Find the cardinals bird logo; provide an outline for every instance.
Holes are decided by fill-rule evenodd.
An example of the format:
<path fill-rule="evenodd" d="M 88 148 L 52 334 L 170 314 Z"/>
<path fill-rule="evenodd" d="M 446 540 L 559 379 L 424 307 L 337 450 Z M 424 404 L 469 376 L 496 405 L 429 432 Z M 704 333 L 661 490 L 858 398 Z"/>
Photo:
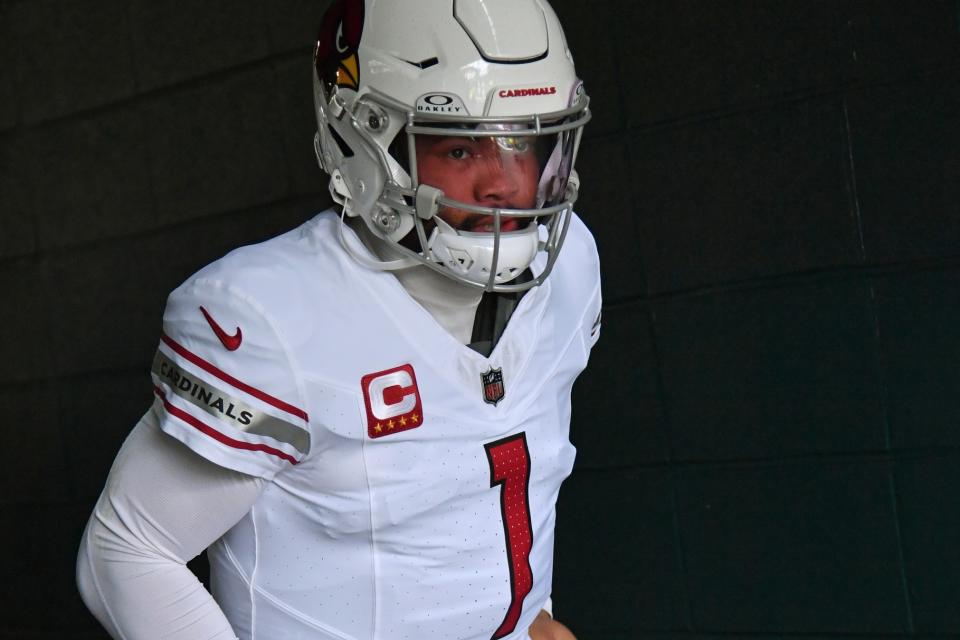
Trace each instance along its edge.
<path fill-rule="evenodd" d="M 364 14 L 364 0 L 337 0 L 336 4 L 326 14 L 320 29 L 315 51 L 314 61 L 319 77 L 328 87 L 337 86 L 357 90 L 359 86 L 359 64 L 357 52 L 362 33 Z"/>

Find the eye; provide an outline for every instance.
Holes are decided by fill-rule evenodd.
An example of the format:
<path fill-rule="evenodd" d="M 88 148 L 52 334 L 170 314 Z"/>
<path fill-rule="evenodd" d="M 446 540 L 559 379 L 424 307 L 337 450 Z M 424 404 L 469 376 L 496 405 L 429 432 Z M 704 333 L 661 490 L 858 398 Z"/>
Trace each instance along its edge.
<path fill-rule="evenodd" d="M 456 147 L 449 150 L 447 156 L 455 160 L 461 160 L 466 158 L 470 155 L 470 151 L 464 147 Z"/>

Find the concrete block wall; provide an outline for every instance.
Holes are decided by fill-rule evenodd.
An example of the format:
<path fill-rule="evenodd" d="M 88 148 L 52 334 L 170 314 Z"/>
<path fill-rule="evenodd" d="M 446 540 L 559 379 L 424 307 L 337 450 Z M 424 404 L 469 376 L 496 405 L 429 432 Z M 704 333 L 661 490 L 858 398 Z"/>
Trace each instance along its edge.
<path fill-rule="evenodd" d="M 264 239 L 293 227 L 330 203 L 312 152 L 313 119 L 310 74 L 313 32 L 326 3 L 181 2 L 29 0 L 0 3 L 0 284 L 4 300 L 0 313 L 5 330 L 0 342 L 0 407 L 5 418 L 0 429 L 10 448 L 1 476 L 2 543 L 9 551 L 3 569 L 1 638 L 106 638 L 75 593 L 73 573 L 79 536 L 121 442 L 150 403 L 148 367 L 159 336 L 160 318 L 167 293 L 191 273 L 235 247 Z"/>
<path fill-rule="evenodd" d="M 960 336 L 960 181 L 959 2 L 829 1 L 555 1 L 596 111 L 578 161 L 584 189 L 579 210 L 599 240 L 605 281 L 604 335 L 576 389 L 573 435 L 580 456 L 559 504 L 555 607 L 582 640 L 650 638 L 846 638 L 951 637 L 959 634 L 960 528 Z M 255 242 L 296 225 L 329 203 L 311 148 L 310 48 L 325 1 L 187 3 L 176 0 L 6 0 L 0 4 L 0 322 L 0 429 L 10 451 L 0 476 L 1 541 L 8 552 L 0 594 L 2 638 L 105 638 L 74 592 L 73 561 L 82 528 L 124 435 L 151 402 L 147 371 L 166 294 L 193 271 L 238 245 Z"/>
<path fill-rule="evenodd" d="M 582 638 L 853 638 L 954 637 L 960 633 L 956 588 L 960 579 L 960 558 L 954 544 L 960 524 L 958 450 L 960 221 L 957 138 L 960 125 L 958 2 L 557 2 L 598 115 L 581 152 L 585 203 L 579 208 L 598 238 L 605 275 L 604 334 L 575 392 L 573 439 L 579 446 L 578 469 L 560 496 L 555 605 Z"/>

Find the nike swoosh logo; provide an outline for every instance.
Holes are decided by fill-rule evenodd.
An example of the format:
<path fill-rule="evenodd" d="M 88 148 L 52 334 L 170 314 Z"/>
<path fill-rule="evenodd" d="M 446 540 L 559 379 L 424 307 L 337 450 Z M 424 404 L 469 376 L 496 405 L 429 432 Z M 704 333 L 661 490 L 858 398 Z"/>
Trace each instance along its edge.
<path fill-rule="evenodd" d="M 199 308 L 210 326 L 220 341 L 227 350 L 234 351 L 240 347 L 242 340 L 242 333 L 240 327 L 238 326 L 233 336 L 227 334 L 217 323 L 202 305 Z"/>

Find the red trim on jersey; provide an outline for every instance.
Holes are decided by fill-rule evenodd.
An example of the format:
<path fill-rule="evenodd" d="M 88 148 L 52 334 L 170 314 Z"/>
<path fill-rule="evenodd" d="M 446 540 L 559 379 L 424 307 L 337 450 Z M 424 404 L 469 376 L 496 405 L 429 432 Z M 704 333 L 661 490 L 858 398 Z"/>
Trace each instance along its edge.
<path fill-rule="evenodd" d="M 172 415 L 180 419 L 203 433 L 220 442 L 234 448 L 253 451 L 261 451 L 278 457 L 295 465 L 299 462 L 287 453 L 263 444 L 255 444 L 230 438 L 211 427 L 192 415 L 174 405 L 167 400 L 166 395 L 160 387 L 154 385 L 154 391 L 162 401 L 167 411 Z"/>
<path fill-rule="evenodd" d="M 235 378 L 188 350 L 165 334 L 161 334 L 161 340 L 178 354 L 204 370 L 225 382 L 281 410 L 307 421 L 308 417 L 306 412 L 247 384 Z"/>

